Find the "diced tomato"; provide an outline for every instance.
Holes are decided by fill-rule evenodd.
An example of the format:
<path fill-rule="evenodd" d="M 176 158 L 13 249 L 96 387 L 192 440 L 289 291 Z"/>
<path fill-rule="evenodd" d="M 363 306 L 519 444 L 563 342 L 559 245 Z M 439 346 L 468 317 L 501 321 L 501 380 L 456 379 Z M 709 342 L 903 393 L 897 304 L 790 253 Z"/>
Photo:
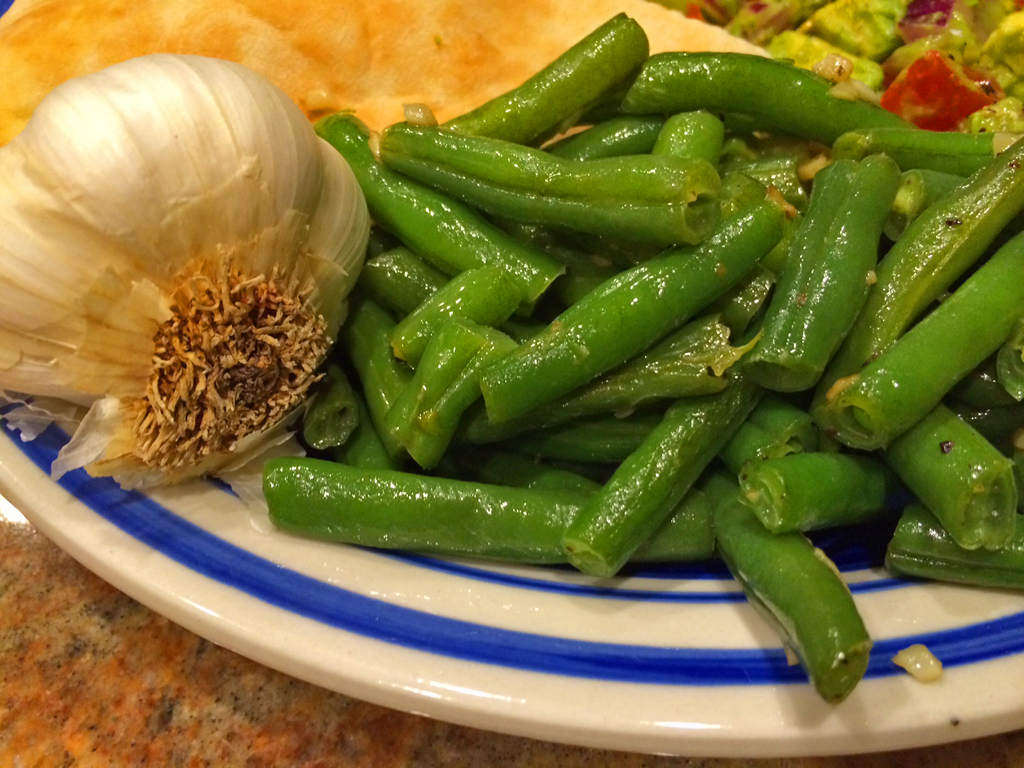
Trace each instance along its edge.
<path fill-rule="evenodd" d="M 692 19 L 703 20 L 703 15 L 700 3 L 698 2 L 690 2 L 686 4 L 685 12 L 685 16 Z"/>
<path fill-rule="evenodd" d="M 960 121 L 979 109 L 996 102 L 1002 95 L 998 85 L 983 74 L 963 67 L 947 54 L 937 50 L 930 50 L 915 60 L 903 70 L 882 95 L 881 103 L 883 107 L 922 128 L 938 131 L 954 130 Z"/>

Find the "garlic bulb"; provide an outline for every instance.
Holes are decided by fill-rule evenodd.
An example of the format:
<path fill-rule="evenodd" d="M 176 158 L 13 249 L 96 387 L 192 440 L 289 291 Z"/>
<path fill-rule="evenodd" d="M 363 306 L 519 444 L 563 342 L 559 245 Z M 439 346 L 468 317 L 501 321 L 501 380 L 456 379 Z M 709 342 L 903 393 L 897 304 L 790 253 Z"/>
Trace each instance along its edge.
<path fill-rule="evenodd" d="M 316 136 L 306 117 L 278 88 L 237 63 L 192 56 L 152 54 L 62 84 L 40 104 L 26 129 L 0 152 L 0 390 L 63 400 L 90 408 L 54 466 L 57 473 L 85 465 L 91 474 L 112 476 L 128 488 L 223 472 L 280 443 L 345 315 L 346 297 L 360 270 L 370 227 L 365 201 L 348 166 L 336 151 Z"/>

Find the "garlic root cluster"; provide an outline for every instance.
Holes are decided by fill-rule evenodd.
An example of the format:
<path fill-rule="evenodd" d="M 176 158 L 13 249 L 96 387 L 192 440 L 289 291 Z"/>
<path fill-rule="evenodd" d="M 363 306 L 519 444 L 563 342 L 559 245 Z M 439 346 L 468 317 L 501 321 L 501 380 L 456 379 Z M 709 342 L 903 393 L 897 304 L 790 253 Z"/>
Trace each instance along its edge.
<path fill-rule="evenodd" d="M 361 267 L 370 225 L 366 204 L 351 171 L 338 153 L 317 137 L 303 113 L 275 86 L 237 63 L 192 56 L 154 55 L 131 60 L 59 86 L 40 104 L 26 130 L 0 151 L 0 400 L 72 403 L 89 409 L 53 467 L 55 475 L 83 466 L 94 475 L 114 476 L 124 487 L 140 487 L 229 471 L 269 451 L 280 452 L 289 439 L 288 429 L 345 315 L 347 296 Z"/>

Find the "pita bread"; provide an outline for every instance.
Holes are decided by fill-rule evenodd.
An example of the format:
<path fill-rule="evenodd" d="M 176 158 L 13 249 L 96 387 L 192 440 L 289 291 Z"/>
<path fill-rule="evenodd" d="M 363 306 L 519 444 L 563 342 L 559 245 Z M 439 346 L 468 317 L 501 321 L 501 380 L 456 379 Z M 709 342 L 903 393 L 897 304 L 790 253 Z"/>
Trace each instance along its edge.
<path fill-rule="evenodd" d="M 342 109 L 351 109 L 371 127 L 379 128 L 403 118 L 403 103 L 427 103 L 441 120 L 452 118 L 521 83 L 617 12 L 625 12 L 642 24 L 650 39 L 652 52 L 671 50 L 759 51 L 723 31 L 646 0 L 488 0 L 481 2 L 450 0 L 202 0 L 18 0 L 0 20 L 0 66 L 4 91 L 0 108 L 0 146 L 19 133 L 42 97 L 61 82 L 139 55 L 158 52 L 189 53 L 239 61 L 280 86 L 312 119 Z"/>

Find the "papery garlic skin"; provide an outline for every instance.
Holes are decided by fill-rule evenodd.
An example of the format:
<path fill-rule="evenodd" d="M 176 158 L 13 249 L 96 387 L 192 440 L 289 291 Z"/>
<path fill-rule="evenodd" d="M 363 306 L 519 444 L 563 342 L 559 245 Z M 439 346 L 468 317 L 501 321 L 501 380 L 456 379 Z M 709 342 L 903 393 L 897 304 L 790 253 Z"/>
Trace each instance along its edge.
<path fill-rule="evenodd" d="M 112 475 L 128 487 L 170 482 L 236 465 L 240 453 L 258 452 L 262 434 L 277 440 L 281 421 L 290 418 L 345 316 L 346 297 L 361 269 L 370 224 L 365 201 L 347 164 L 336 151 L 316 136 L 306 117 L 277 87 L 237 63 L 192 56 L 154 55 L 131 60 L 59 86 L 40 104 L 27 128 L 0 153 L 0 389 L 68 400 L 93 407 L 58 462 L 64 470 L 86 465 L 91 472 Z M 238 289 L 228 302 L 269 301 L 260 322 L 273 323 L 275 307 L 294 307 L 297 319 L 309 327 L 302 351 L 291 356 L 280 332 L 261 326 L 246 340 L 226 339 L 242 351 L 262 343 L 263 355 L 241 374 L 246 361 L 233 351 L 210 360 L 205 349 L 178 351 L 194 364 L 192 395 L 214 385 L 230 396 L 236 381 L 256 379 L 270 393 L 278 363 L 288 368 L 295 399 L 285 407 L 279 394 L 274 418 L 261 423 L 258 412 L 243 420 L 254 425 L 249 433 L 216 435 L 218 424 L 206 425 L 212 436 L 206 455 L 187 455 L 179 466 L 165 456 L 160 467 L 147 457 L 129 423 L 153 395 L 158 332 L 173 326 L 189 300 L 203 302 L 228 280 Z M 237 332 L 232 328 L 198 333 L 201 338 Z"/>

